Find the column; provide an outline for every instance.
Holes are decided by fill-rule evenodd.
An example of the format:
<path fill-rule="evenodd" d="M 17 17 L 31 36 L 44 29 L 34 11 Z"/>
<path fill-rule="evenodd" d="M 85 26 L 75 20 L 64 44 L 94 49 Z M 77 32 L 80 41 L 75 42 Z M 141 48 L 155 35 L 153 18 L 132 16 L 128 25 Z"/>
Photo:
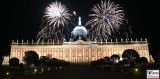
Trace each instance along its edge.
<path fill-rule="evenodd" d="M 85 60 L 84 48 L 82 48 L 82 55 L 83 59 L 82 61 L 84 64 Z"/>
<path fill-rule="evenodd" d="M 79 48 L 74 49 L 76 50 L 75 53 L 75 61 L 77 64 L 77 54 L 78 50 L 77 49 Z"/>
<path fill-rule="evenodd" d="M 91 52 L 92 48 L 92 47 L 88 49 L 88 61 L 91 62 L 91 54 L 92 50 Z"/>
<path fill-rule="evenodd" d="M 71 62 L 72 57 L 71 54 L 71 48 L 69 48 L 69 61 Z"/>
<path fill-rule="evenodd" d="M 98 54 L 99 48 L 96 47 L 94 51 L 94 61 L 97 60 L 98 56 Z"/>
<path fill-rule="evenodd" d="M 56 48 L 57 54 L 57 59 L 59 59 L 59 55 L 60 51 L 59 48 Z"/>

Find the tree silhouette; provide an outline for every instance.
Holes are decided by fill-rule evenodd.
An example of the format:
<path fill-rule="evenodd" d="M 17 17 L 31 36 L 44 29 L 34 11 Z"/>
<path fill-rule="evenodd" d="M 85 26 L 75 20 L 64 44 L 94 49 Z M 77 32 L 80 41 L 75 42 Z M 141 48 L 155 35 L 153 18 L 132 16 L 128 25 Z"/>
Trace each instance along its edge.
<path fill-rule="evenodd" d="M 46 66 L 49 59 L 49 58 L 45 56 L 41 56 L 40 58 L 41 66 L 44 66 L 42 67 Z"/>
<path fill-rule="evenodd" d="M 128 60 L 136 62 L 140 57 L 138 53 L 138 52 L 133 49 L 128 49 L 124 51 L 122 55 L 123 60 L 124 59 L 128 59 Z"/>
<path fill-rule="evenodd" d="M 4 59 L 4 58 L 0 53 L 0 68 L 2 64 L 2 62 Z"/>
<path fill-rule="evenodd" d="M 111 64 L 110 57 L 106 56 L 102 58 L 105 60 L 106 64 L 106 65 L 110 65 Z"/>
<path fill-rule="evenodd" d="M 15 57 L 13 59 L 12 57 L 9 61 L 9 66 L 15 66 L 13 67 L 18 66 L 19 66 L 19 59 Z"/>
<path fill-rule="evenodd" d="M 110 57 L 110 61 L 115 62 L 120 59 L 119 55 L 115 54 L 114 54 Z"/>
<path fill-rule="evenodd" d="M 134 60 L 140 57 L 138 53 L 138 52 L 133 49 L 128 49 L 124 51 L 122 55 L 122 59 L 123 58 L 131 60 Z"/>
<path fill-rule="evenodd" d="M 141 57 L 140 59 L 140 63 L 143 64 L 144 64 L 148 63 L 148 61 L 146 57 Z"/>
<path fill-rule="evenodd" d="M 108 59 L 111 59 L 107 56 L 103 57 L 106 62 L 107 62 L 111 61 Z"/>
<path fill-rule="evenodd" d="M 28 65 L 28 69 L 30 64 L 34 64 L 35 62 L 35 61 L 39 60 L 39 56 L 38 55 L 35 51 L 27 51 L 23 54 L 25 54 L 23 58 L 23 61 Z"/>
<path fill-rule="evenodd" d="M 158 53 L 155 57 L 155 61 L 156 63 L 160 63 L 160 53 Z"/>
<path fill-rule="evenodd" d="M 51 66 L 54 67 L 52 66 L 56 67 L 60 64 L 58 64 L 58 59 L 54 58 L 52 58 L 48 60 L 47 65 L 47 66 Z"/>

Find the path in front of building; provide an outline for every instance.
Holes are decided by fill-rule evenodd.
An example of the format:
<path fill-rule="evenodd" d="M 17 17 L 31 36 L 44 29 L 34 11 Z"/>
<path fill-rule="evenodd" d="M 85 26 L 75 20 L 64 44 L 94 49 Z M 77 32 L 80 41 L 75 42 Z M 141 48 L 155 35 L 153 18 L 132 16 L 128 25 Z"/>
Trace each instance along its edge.
<path fill-rule="evenodd" d="M 146 79 L 145 76 L 128 74 L 129 73 L 115 72 L 110 72 L 104 71 L 90 67 L 70 67 L 68 68 L 63 70 L 50 72 L 46 74 L 36 75 L 29 78 L 36 79 Z"/>

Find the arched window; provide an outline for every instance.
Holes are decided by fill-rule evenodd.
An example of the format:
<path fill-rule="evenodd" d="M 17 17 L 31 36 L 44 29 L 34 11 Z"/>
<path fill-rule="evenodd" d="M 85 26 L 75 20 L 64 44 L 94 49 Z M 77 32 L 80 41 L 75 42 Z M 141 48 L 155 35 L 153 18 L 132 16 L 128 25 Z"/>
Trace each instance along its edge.
<path fill-rule="evenodd" d="M 87 51 L 85 56 L 88 57 L 88 53 Z"/>
<path fill-rule="evenodd" d="M 98 60 L 100 57 L 100 52 L 98 52 Z"/>
<path fill-rule="evenodd" d="M 92 57 L 94 57 L 95 56 L 93 51 L 92 53 Z"/>
<path fill-rule="evenodd" d="M 66 57 L 68 57 L 68 52 L 66 52 Z"/>
<path fill-rule="evenodd" d="M 72 56 L 73 57 L 75 57 L 75 53 L 73 51 Z"/>

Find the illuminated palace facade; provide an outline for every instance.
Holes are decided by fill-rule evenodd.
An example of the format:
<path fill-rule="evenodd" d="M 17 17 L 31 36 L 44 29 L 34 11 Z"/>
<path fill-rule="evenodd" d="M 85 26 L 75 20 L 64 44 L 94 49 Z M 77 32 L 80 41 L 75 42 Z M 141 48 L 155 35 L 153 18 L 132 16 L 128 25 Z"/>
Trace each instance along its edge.
<path fill-rule="evenodd" d="M 98 42 L 95 40 L 96 41 L 83 40 L 82 37 L 86 39 L 87 35 L 88 32 L 85 27 L 81 25 L 81 22 L 79 18 L 79 21 L 78 26 L 75 27 L 71 33 L 72 34 L 72 38 L 69 42 L 65 42 L 64 40 L 63 44 L 56 44 L 56 45 L 53 43 L 37 42 L 31 41 L 33 42 L 27 42 L 29 41 L 24 42 L 23 39 L 20 43 L 20 41 L 12 41 L 11 47 L 10 58 L 16 57 L 17 58 L 21 61 L 19 62 L 23 62 L 22 59 L 24 55 L 24 52 L 29 51 L 35 51 L 39 56 L 45 56 L 49 55 L 53 58 L 55 58 L 71 62 L 72 63 L 88 63 L 95 60 L 102 58 L 106 56 L 110 57 L 111 55 L 116 54 L 120 56 L 121 57 L 124 51 L 128 49 L 133 49 L 137 51 L 140 56 L 141 57 L 145 57 L 150 61 L 148 44 L 147 41 L 147 39 L 141 40 L 143 39 L 138 40 L 126 39 L 120 39 L 118 42 L 116 38 L 113 42 L 113 40 L 106 40 L 106 42 L 101 42 L 103 41 Z M 77 41 L 72 39 L 76 39 L 77 37 Z"/>
<path fill-rule="evenodd" d="M 148 45 L 147 41 L 132 41 L 114 42 L 98 43 L 94 42 L 86 42 L 80 39 L 74 42 L 65 42 L 61 45 L 56 45 L 48 43 L 44 44 L 40 43 L 42 44 L 32 42 L 31 44 L 27 43 L 19 42 L 13 42 L 11 46 L 11 51 L 10 58 L 16 57 L 17 58 L 22 62 L 22 59 L 24 55 L 24 52 L 32 50 L 33 51 L 37 52 L 39 56 L 45 56 L 50 54 L 52 57 L 53 58 L 61 59 L 67 61 L 74 63 L 88 63 L 94 60 L 96 60 L 100 58 L 102 58 L 106 56 L 110 57 L 111 55 L 116 54 L 121 56 L 123 52 L 127 49 L 133 49 L 137 51 L 139 53 L 140 57 L 146 57 L 150 62 L 149 56 L 149 52 Z"/>

